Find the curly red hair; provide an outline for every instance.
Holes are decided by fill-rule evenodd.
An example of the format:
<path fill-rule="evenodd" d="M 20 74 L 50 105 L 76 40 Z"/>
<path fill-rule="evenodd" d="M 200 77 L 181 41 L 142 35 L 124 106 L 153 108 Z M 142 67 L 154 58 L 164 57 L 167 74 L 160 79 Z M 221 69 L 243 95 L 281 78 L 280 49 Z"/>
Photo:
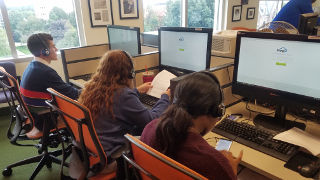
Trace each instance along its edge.
<path fill-rule="evenodd" d="M 100 114 L 104 112 L 104 108 L 109 112 L 114 119 L 113 108 L 113 97 L 116 92 L 118 92 L 125 87 L 130 87 L 129 74 L 133 68 L 131 61 L 128 57 L 123 51 L 119 50 L 112 50 L 105 53 L 102 57 L 96 71 L 92 76 L 90 80 L 85 84 L 84 88 L 81 93 L 79 98 L 79 102 L 86 106 L 90 111 L 92 115 L 94 121 Z"/>

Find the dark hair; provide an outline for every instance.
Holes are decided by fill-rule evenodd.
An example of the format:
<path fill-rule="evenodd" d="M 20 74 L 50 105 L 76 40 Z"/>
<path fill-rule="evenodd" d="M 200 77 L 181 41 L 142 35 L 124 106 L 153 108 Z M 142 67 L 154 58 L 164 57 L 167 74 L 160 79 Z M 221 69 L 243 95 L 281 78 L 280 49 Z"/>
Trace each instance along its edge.
<path fill-rule="evenodd" d="M 27 46 L 29 50 L 34 56 L 39 57 L 41 55 L 41 51 L 44 49 L 49 48 L 49 40 L 53 40 L 53 38 L 50 34 L 44 33 L 36 33 L 38 34 L 33 34 L 28 38 L 27 42 Z"/>
<path fill-rule="evenodd" d="M 157 143 L 155 144 L 155 148 L 164 154 L 172 158 L 174 158 L 176 152 L 179 145 L 187 138 L 188 130 L 193 124 L 191 119 L 196 118 L 202 115 L 209 115 L 213 107 L 217 107 L 221 102 L 220 86 L 217 81 L 213 80 L 213 78 L 202 72 L 198 72 L 190 75 L 180 81 L 175 89 L 173 102 L 160 118 L 156 131 L 156 135 Z"/>
<path fill-rule="evenodd" d="M 94 120 L 106 109 L 114 119 L 113 108 L 113 100 L 114 94 L 125 87 L 129 87 L 129 83 L 128 78 L 133 68 L 133 65 L 130 60 L 130 56 L 127 56 L 123 51 L 119 50 L 112 50 L 105 53 L 100 60 L 99 64 L 96 71 L 92 76 L 88 83 L 86 83 L 84 88 L 81 93 L 79 98 L 79 102 L 86 106 L 90 111 Z"/>

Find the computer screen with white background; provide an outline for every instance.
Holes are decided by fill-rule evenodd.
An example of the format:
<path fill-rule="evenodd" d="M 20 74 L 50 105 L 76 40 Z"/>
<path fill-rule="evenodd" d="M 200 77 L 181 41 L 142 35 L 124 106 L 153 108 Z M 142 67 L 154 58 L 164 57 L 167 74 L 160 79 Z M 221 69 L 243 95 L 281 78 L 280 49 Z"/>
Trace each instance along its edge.
<path fill-rule="evenodd" d="M 205 32 L 187 32 L 164 30 L 160 30 L 160 61 L 161 65 L 180 68 L 192 71 L 198 71 L 205 70 L 208 66 L 208 53 L 208 46 L 209 36 L 211 37 L 212 34 Z M 212 48 L 210 46 L 209 50 Z"/>
<path fill-rule="evenodd" d="M 319 79 L 320 75 L 320 57 L 319 53 L 320 47 L 320 43 L 294 41 L 271 39 L 260 39 L 256 38 L 242 37 L 240 48 L 237 81 L 240 82 L 264 87 L 293 93 L 316 98 L 320 98 L 320 83 Z"/>

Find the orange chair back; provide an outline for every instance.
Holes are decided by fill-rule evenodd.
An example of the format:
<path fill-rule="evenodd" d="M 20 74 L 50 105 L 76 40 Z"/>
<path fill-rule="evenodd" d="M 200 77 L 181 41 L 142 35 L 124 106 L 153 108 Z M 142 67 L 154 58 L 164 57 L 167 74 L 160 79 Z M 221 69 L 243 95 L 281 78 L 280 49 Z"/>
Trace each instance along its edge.
<path fill-rule="evenodd" d="M 89 164 L 85 165 L 91 167 L 98 164 L 103 169 L 106 165 L 107 158 L 104 152 L 93 125 L 91 115 L 89 109 L 76 101 L 69 98 L 65 96 L 51 88 L 46 89 L 51 93 L 52 97 L 52 101 L 46 103 L 55 110 L 62 114 L 63 119 L 67 126 L 73 137 L 74 144 L 79 147 L 83 151 L 87 151 L 83 156 L 87 155 L 87 159 Z"/>
<path fill-rule="evenodd" d="M 127 133 L 125 136 L 130 143 L 131 147 L 131 152 L 133 156 L 133 160 L 139 167 L 143 169 L 142 172 L 140 169 L 140 174 L 143 180 L 148 179 L 170 179 L 189 180 L 193 179 L 202 180 L 208 179 L 198 173 L 183 165 L 168 157 L 152 148 L 144 143 L 138 139 Z"/>

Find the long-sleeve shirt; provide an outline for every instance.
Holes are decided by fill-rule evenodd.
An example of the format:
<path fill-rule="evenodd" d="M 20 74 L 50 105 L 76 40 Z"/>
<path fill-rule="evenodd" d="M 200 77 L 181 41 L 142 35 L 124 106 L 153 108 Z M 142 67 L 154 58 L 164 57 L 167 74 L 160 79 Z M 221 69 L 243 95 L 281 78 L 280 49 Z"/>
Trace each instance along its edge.
<path fill-rule="evenodd" d="M 73 99 L 77 99 L 79 95 L 79 90 L 64 82 L 55 70 L 50 67 L 38 59 L 39 60 L 34 60 L 28 65 L 23 74 L 22 79 L 20 85 L 20 91 L 24 100 L 26 104 L 39 107 L 46 107 L 47 105 L 45 102 L 45 100 L 51 99 L 51 94 L 47 92 L 47 88 L 52 88 L 65 95 Z M 42 119 L 50 117 L 50 114 L 41 115 L 41 117 L 34 114 L 35 126 L 41 131 L 43 127 L 43 121 Z M 48 122 L 49 129 L 54 127 L 51 121 Z"/>
<path fill-rule="evenodd" d="M 97 119 L 93 120 L 96 131 L 102 145 L 107 156 L 109 156 L 124 146 L 126 143 L 124 136 L 126 133 L 130 133 L 134 135 L 140 135 L 144 127 L 152 120 L 159 117 L 165 110 L 169 104 L 169 98 L 167 94 L 163 94 L 156 104 L 150 109 L 146 108 L 139 100 L 139 93 L 136 89 L 124 88 L 114 95 L 113 102 L 113 111 L 115 119 L 113 119 L 106 109 L 104 111 Z"/>
<path fill-rule="evenodd" d="M 311 13 L 313 13 L 312 4 L 311 0 L 290 0 L 280 11 L 277 15 L 273 20 L 274 21 L 284 21 L 289 23 L 297 28 L 298 28 L 298 26 L 300 14 Z M 318 24 L 320 23 L 320 19 L 318 19 Z"/>
<path fill-rule="evenodd" d="M 184 142 L 177 148 L 175 156 L 175 160 L 180 163 L 186 166 L 209 179 L 220 180 L 235 180 L 236 177 L 229 162 L 222 154 L 207 143 L 200 134 L 197 134 L 193 132 L 189 132 Z M 150 122 L 145 128 L 140 138 L 141 141 L 154 148 L 157 142 L 156 135 L 155 136 L 157 126 L 159 119 L 157 119 Z"/>

